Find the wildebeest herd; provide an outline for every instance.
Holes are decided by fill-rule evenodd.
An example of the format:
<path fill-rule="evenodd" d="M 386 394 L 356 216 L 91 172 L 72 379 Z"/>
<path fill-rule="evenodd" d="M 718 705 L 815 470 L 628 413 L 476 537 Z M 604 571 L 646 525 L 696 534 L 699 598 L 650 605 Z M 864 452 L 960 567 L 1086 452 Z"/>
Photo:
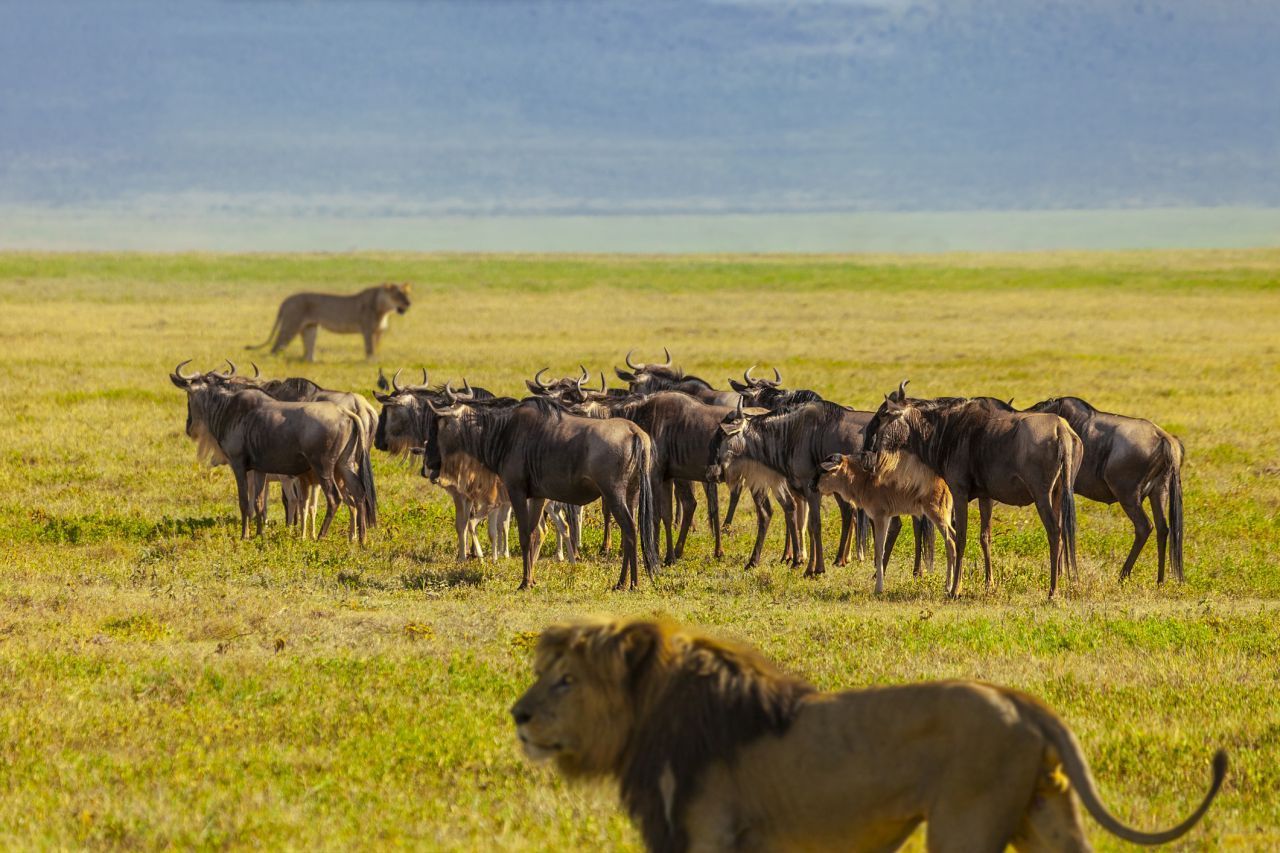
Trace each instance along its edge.
<path fill-rule="evenodd" d="M 1102 412 L 1077 397 L 1053 397 L 1021 411 L 993 397 L 917 399 L 907 396 L 905 380 L 875 411 L 859 411 L 809 390 L 785 389 L 778 369 L 767 379 L 748 369 L 725 390 L 675 368 L 666 350 L 664 361 L 614 368 L 627 387 L 609 389 L 602 372 L 597 385 L 585 367 L 575 376 L 547 381 L 545 368 L 526 381 L 529 397 L 502 397 L 468 382 L 430 386 L 425 368 L 419 385 L 379 375 L 379 413 L 358 393 L 326 390 L 305 379 L 263 380 L 256 366 L 248 377 L 230 362 L 226 369 L 188 375 L 179 364 L 170 379 L 188 394 L 187 433 L 207 462 L 229 465 L 236 479 L 243 537 L 264 528 L 267 484 L 280 481 L 287 520 L 305 535 L 325 536 L 340 503 L 351 509 L 350 536 L 364 542 L 378 515 L 369 449 L 422 456 L 422 473 L 454 499 L 458 558 L 483 557 L 476 526 L 486 520 L 492 556 L 507 556 L 508 518 L 515 516 L 523 565 L 522 589 L 531 585 L 545 521 L 555 524 L 561 550 L 573 561 L 581 551 L 581 507 L 600 500 L 604 522 L 603 551 L 611 548 L 613 524 L 622 540 L 618 589 L 637 586 L 640 561 L 651 576 L 657 573 L 659 530 L 665 534 L 664 565 L 680 560 L 693 521 L 699 484 L 705 497 L 715 557 L 724 556 L 717 484 L 729 486 L 726 526 L 744 489 L 757 510 L 756 538 L 747 567 L 758 565 L 777 500 L 787 529 L 782 558 L 814 577 L 827 568 L 821 532 L 821 499 L 830 494 L 840 508 L 841 530 L 833 561 L 840 567 L 871 548 L 877 593 L 884 591 L 884 568 L 905 516 L 913 519 L 917 575 L 932 563 L 935 528 L 945 541 L 947 594 L 960 594 L 969 501 L 978 501 L 986 584 L 990 587 L 992 504 L 1034 505 L 1049 539 L 1049 596 L 1056 594 L 1060 572 L 1075 572 L 1076 495 L 1121 506 L 1134 524 L 1134 541 L 1119 576 L 1127 578 L 1153 529 L 1142 503 L 1149 502 L 1154 520 L 1159 582 L 1165 579 L 1166 559 L 1178 579 L 1183 578 L 1182 442 L 1148 420 Z M 317 532 L 314 519 L 322 496 L 327 510 Z"/>

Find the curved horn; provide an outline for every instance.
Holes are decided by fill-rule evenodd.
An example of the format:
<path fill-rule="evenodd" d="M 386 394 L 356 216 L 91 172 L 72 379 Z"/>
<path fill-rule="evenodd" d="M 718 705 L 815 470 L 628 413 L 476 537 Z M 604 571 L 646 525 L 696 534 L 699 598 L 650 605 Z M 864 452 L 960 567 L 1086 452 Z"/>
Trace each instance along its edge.
<path fill-rule="evenodd" d="M 541 375 L 549 371 L 549 367 L 544 367 L 537 372 L 534 377 L 534 383 L 540 388 L 544 390 L 550 390 L 551 386 L 544 382 L 541 378 Z"/>
<path fill-rule="evenodd" d="M 606 381 L 604 372 L 600 370 L 600 377 L 601 383 L 599 391 L 603 394 L 606 390 Z"/>
<path fill-rule="evenodd" d="M 457 401 L 457 395 L 453 390 L 451 384 L 451 380 L 447 380 L 445 385 L 444 392 L 448 401 L 450 406 L 453 406 Z"/>
<path fill-rule="evenodd" d="M 196 373 L 189 376 L 183 374 L 182 369 L 184 366 L 190 363 L 193 359 L 188 359 L 179 363 L 175 369 L 175 375 L 184 380 L 192 380 L 197 378 L 202 374 Z"/>
<path fill-rule="evenodd" d="M 754 369 L 756 365 L 753 365 L 746 369 L 743 374 L 745 382 L 749 385 L 752 383 L 752 379 L 751 374 Z"/>
<path fill-rule="evenodd" d="M 474 399 L 474 391 L 469 384 L 469 382 L 464 375 L 464 388 L 462 392 L 456 395 L 459 399 L 468 400 Z"/>
<path fill-rule="evenodd" d="M 590 376 L 584 372 L 575 382 L 576 388 L 579 396 L 583 396 L 583 384 Z"/>
<path fill-rule="evenodd" d="M 405 389 L 399 385 L 398 379 L 402 372 L 403 368 L 398 368 L 392 378 L 391 383 L 394 392 L 399 393 L 403 392 Z"/>
<path fill-rule="evenodd" d="M 584 381 L 590 378 L 589 372 L 584 365 L 580 364 L 581 377 Z"/>
<path fill-rule="evenodd" d="M 782 378 L 779 370 L 775 367 L 773 369 L 775 374 L 774 385 L 781 385 Z"/>
<path fill-rule="evenodd" d="M 905 400 L 905 394 L 906 386 L 909 382 L 909 380 L 905 379 L 900 382 L 898 390 L 898 399 L 901 403 L 901 401 Z"/>
<path fill-rule="evenodd" d="M 625 360 L 627 366 L 633 370 L 643 370 L 644 366 L 643 364 L 637 365 L 631 361 L 631 356 L 634 351 L 634 349 L 628 351 Z"/>
<path fill-rule="evenodd" d="M 428 372 L 424 365 L 421 369 L 422 373 L 423 379 L 421 387 L 426 388 L 429 384 Z"/>
<path fill-rule="evenodd" d="M 224 359 L 229 367 L 229 371 L 223 371 L 222 375 L 227 376 L 231 376 L 235 375 L 238 371 L 236 366 L 234 362 L 229 359 Z"/>
<path fill-rule="evenodd" d="M 251 365 L 254 371 L 254 375 L 253 378 L 256 379 L 260 378 L 261 373 L 259 368 L 255 363 L 251 361 Z"/>
<path fill-rule="evenodd" d="M 743 416 L 744 402 L 744 398 L 740 395 L 737 402 L 736 409 L 736 414 L 739 418 Z"/>
<path fill-rule="evenodd" d="M 672 359 L 668 349 L 664 346 L 664 354 L 666 359 L 663 365 L 665 367 L 671 367 Z"/>

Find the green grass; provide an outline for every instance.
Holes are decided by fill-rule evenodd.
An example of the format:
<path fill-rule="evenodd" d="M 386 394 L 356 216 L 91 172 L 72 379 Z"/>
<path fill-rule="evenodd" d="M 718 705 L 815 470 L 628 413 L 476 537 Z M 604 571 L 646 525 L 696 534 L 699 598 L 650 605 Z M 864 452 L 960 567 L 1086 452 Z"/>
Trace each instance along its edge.
<path fill-rule="evenodd" d="M 1113 811 L 1144 828 L 1175 823 L 1201 796 L 1213 747 L 1228 747 L 1234 763 L 1223 794 L 1185 849 L 1269 849 L 1280 842 L 1280 291 L 1280 251 L 891 257 L 289 256 L 0 254 L 0 847 L 345 847 L 374 844 L 465 849 L 635 848 L 639 842 L 606 786 L 569 786 L 519 756 L 505 710 L 529 680 L 531 637 L 551 620 L 587 613 L 664 614 L 749 641 L 826 689 L 960 675 L 1008 684 L 1042 696 L 1074 726 Z M 1187 584 L 1156 588 L 1153 547 L 1124 587 L 1115 581 L 1132 535 L 1119 508 L 1080 502 L 1081 578 L 1048 604 L 1045 538 L 1031 510 L 998 507 L 995 530 L 996 591 L 982 591 L 976 534 L 969 544 L 966 597 L 946 602 L 938 574 L 912 579 L 901 547 L 882 600 L 872 596 L 869 566 L 857 564 L 808 583 L 776 563 L 743 573 L 755 526 L 748 508 L 716 562 L 701 519 L 685 562 L 636 593 L 608 593 L 617 563 L 595 560 L 569 568 L 544 557 L 533 592 L 516 595 L 519 562 L 455 565 L 450 504 L 403 462 L 375 457 L 383 519 L 369 547 L 293 541 L 275 521 L 262 541 L 240 542 L 229 473 L 199 469 L 184 431 L 185 402 L 166 374 L 188 356 L 201 368 L 254 357 L 268 375 L 305 374 L 328 386 L 371 390 L 377 365 L 362 361 L 358 337 L 320 334 L 318 365 L 242 350 L 265 337 L 280 297 L 300 288 L 353 290 L 383 280 L 414 281 L 415 307 L 393 321 L 378 361 L 515 393 L 538 367 L 610 369 L 632 345 L 645 360 L 669 345 L 679 364 L 719 385 L 749 364 L 780 365 L 787 383 L 869 408 L 906 376 L 917 394 L 994 394 L 1022 405 L 1065 392 L 1158 421 L 1186 441 Z M 767 554 L 781 549 L 777 523 Z"/>

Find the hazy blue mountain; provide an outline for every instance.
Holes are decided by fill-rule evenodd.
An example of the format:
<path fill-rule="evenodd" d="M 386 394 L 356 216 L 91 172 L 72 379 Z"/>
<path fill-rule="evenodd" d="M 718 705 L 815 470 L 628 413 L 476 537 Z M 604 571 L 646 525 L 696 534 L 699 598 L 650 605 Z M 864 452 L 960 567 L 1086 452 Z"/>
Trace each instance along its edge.
<path fill-rule="evenodd" d="M 310 2 L 73 2 L 0 2 L 0 204 L 359 216 L 519 213 L 776 212 L 1234 206 L 1280 207 L 1280 5 L 1271 0 L 1067 0 L 872 0 L 841 2 Z"/>

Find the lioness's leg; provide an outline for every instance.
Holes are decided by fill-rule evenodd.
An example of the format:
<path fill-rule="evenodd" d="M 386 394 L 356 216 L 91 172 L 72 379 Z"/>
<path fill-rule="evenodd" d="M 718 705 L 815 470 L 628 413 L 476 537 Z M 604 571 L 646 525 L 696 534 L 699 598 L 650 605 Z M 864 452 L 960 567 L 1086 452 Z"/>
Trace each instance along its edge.
<path fill-rule="evenodd" d="M 1085 836 L 1078 805 L 1065 779 L 1056 770 L 1056 755 L 1050 755 L 1045 762 L 1033 797 L 1026 811 L 1022 825 L 1011 842 L 1017 851 L 1052 853 L 1059 851 L 1088 851 L 1092 849 Z"/>
<path fill-rule="evenodd" d="M 316 324 L 311 324 L 302 328 L 301 333 L 305 349 L 304 357 L 307 362 L 315 362 L 315 346 L 318 328 Z"/>

